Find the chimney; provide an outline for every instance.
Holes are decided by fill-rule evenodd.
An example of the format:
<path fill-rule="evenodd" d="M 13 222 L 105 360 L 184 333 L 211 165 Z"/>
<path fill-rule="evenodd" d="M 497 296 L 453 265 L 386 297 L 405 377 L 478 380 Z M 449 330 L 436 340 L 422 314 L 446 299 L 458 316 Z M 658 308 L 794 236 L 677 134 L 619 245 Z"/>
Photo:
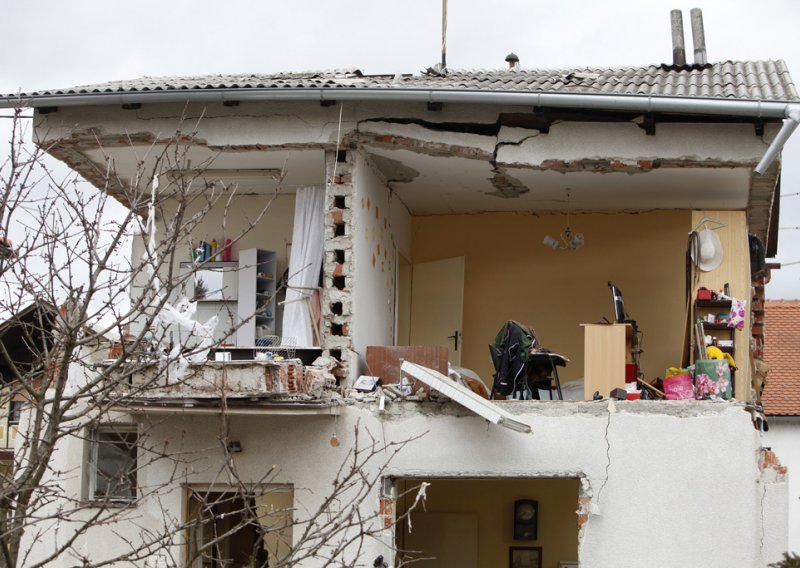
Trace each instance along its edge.
<path fill-rule="evenodd" d="M 517 55 L 513 53 L 509 53 L 505 59 L 509 66 L 509 70 L 514 71 L 518 71 L 520 68 L 519 59 Z"/>
<path fill-rule="evenodd" d="M 693 8 L 690 12 L 691 16 L 693 42 L 694 44 L 694 61 L 695 65 L 703 65 L 707 64 L 707 58 L 703 22 L 701 9 L 697 8 Z"/>
<path fill-rule="evenodd" d="M 671 17 L 672 45 L 673 47 L 673 66 L 685 66 L 686 62 L 683 21 L 681 10 L 676 9 L 670 11 Z"/>

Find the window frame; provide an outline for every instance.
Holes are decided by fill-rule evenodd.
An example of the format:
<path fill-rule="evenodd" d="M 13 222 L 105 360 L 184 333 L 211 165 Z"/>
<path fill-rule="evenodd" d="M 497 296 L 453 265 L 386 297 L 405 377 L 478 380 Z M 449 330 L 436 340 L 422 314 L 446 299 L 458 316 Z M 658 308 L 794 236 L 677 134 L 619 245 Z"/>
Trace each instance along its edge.
<path fill-rule="evenodd" d="M 87 436 L 86 453 L 87 472 L 85 478 L 84 496 L 86 501 L 95 504 L 106 504 L 122 506 L 134 503 L 139 499 L 138 482 L 138 472 L 139 458 L 138 451 L 140 435 L 136 424 L 109 424 L 105 423 L 90 428 Z M 127 468 L 129 480 L 125 485 L 128 489 L 124 495 L 119 492 L 113 495 L 106 494 L 104 495 L 98 494 L 98 476 L 101 471 L 99 467 L 100 453 L 101 446 L 105 444 L 120 444 L 125 444 L 129 452 L 130 464 Z M 100 439 L 105 435 L 119 436 L 119 441 Z M 124 456 L 124 452 L 118 454 Z M 132 440 L 128 437 L 133 435 Z"/>
<path fill-rule="evenodd" d="M 23 408 L 24 401 L 18 400 L 10 400 L 9 405 L 7 420 L 7 424 L 10 426 L 18 426 L 21 420 L 22 406 Z"/>

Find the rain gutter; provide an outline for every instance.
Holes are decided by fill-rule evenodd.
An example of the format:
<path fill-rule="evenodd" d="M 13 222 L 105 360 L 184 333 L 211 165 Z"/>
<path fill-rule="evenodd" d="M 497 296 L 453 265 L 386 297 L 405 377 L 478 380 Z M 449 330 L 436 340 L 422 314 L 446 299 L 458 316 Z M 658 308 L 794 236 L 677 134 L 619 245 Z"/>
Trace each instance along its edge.
<path fill-rule="evenodd" d="M 121 93 L 106 93 L 35 95 L 28 97 L 0 97 L 0 108 L 19 107 L 52 107 L 199 102 L 203 103 L 335 101 L 344 102 L 409 102 L 510 105 L 651 113 L 655 112 L 783 119 L 783 126 L 754 170 L 759 174 L 763 174 L 781 150 L 786 141 L 800 124 L 800 103 L 742 100 L 719 100 L 683 97 L 593 94 L 589 93 L 544 93 L 442 89 L 367 88 L 240 88 L 230 89 L 145 91 Z"/>

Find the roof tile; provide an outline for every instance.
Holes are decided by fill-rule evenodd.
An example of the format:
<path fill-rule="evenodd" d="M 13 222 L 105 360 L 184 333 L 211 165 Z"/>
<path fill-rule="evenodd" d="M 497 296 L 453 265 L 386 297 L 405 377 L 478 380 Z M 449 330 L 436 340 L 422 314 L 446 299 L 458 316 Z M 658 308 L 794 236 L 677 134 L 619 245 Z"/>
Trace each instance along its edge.
<path fill-rule="evenodd" d="M 446 76 L 408 75 L 399 78 L 394 75 L 365 75 L 357 69 L 266 74 L 242 74 L 178 77 L 144 77 L 139 79 L 10 95 L 6 98 L 95 93 L 122 93 L 152 91 L 210 89 L 243 90 L 259 88 L 305 89 L 325 87 L 355 89 L 363 88 L 412 89 L 465 89 L 481 91 L 574 92 L 592 94 L 620 94 L 644 96 L 691 96 L 720 99 L 796 101 L 800 99 L 784 62 L 776 61 L 737 62 L 728 61 L 699 66 L 678 67 L 665 65 L 611 68 L 495 70 L 450 70 Z"/>
<path fill-rule="evenodd" d="M 770 300 L 765 303 L 765 324 L 764 357 L 770 368 L 765 388 L 762 394 L 762 401 L 766 414 L 773 415 L 800 416 L 800 324 L 800 300 Z"/>

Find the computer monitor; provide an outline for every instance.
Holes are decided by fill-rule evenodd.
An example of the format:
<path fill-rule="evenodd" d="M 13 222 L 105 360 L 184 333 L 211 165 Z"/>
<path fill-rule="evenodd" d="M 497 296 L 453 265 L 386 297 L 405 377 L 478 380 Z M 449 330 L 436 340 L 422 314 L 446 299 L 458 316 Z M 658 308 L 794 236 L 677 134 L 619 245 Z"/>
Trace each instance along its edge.
<path fill-rule="evenodd" d="M 625 322 L 624 300 L 621 291 L 609 280 L 608 285 L 611 291 L 614 308 L 615 320 L 616 323 L 621 323 Z"/>

